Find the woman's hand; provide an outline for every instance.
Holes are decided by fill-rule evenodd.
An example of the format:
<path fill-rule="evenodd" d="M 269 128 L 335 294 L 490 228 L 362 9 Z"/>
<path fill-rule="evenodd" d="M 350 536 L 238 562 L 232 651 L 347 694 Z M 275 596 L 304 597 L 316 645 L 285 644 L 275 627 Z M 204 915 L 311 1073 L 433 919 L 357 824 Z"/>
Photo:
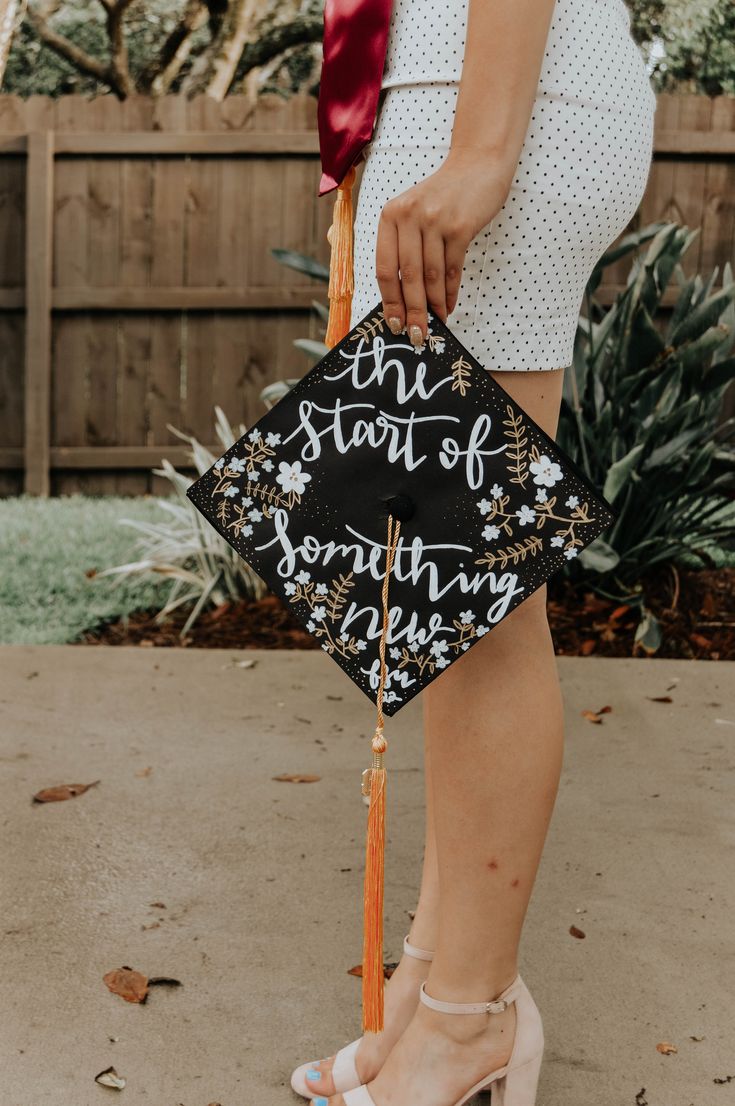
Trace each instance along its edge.
<path fill-rule="evenodd" d="M 378 224 L 376 254 L 376 276 L 382 298 L 384 315 L 392 332 L 397 335 L 405 325 L 412 344 L 422 345 L 428 332 L 427 310 L 431 310 L 445 322 L 456 305 L 465 256 L 470 243 L 480 230 L 492 221 L 505 202 L 512 178 L 512 168 L 485 153 L 453 146 L 440 168 L 423 180 L 390 200 L 383 207 Z"/>
<path fill-rule="evenodd" d="M 492 4 L 469 0 L 465 50 L 449 153 L 440 168 L 423 181 L 390 200 L 382 210 L 377 233 L 376 272 L 386 319 L 394 334 L 407 325 L 410 341 L 419 346 L 427 333 L 427 306 L 445 321 L 456 305 L 465 254 L 474 236 L 496 217 L 510 190 L 534 104 L 548 35 L 556 0 L 493 0 Z"/>

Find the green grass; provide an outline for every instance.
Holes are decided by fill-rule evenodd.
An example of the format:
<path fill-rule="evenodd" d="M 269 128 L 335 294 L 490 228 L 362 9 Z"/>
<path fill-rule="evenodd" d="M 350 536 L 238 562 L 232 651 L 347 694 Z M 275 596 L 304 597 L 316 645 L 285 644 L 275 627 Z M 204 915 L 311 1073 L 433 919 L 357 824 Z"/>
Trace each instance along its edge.
<path fill-rule="evenodd" d="M 154 499 L 138 498 L 69 496 L 43 500 L 25 496 L 0 500 L 0 644 L 57 644 L 77 640 L 83 631 L 103 621 L 123 616 L 139 609 L 158 606 L 169 584 L 163 581 L 148 582 L 141 579 L 90 578 L 87 573 L 134 559 L 136 532 L 118 522 L 121 517 L 151 520 L 162 514 Z"/>

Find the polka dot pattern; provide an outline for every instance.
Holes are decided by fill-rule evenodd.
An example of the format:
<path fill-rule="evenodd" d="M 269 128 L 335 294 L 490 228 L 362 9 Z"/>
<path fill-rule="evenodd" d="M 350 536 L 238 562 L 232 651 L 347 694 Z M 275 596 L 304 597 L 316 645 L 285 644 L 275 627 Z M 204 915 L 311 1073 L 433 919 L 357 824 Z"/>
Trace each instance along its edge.
<path fill-rule="evenodd" d="M 570 365 L 585 288 L 596 262 L 627 225 L 640 204 L 650 170 L 656 100 L 642 56 L 630 33 L 630 17 L 623 0 L 556 0 L 534 106 L 509 195 L 495 218 L 474 237 L 465 256 L 458 302 L 447 322 L 450 328 L 485 368 L 494 370 L 550 370 Z M 468 0 L 394 0 L 380 104 L 361 179 L 355 218 L 355 285 L 350 326 L 354 326 L 381 297 L 375 274 L 375 250 L 379 216 L 386 202 L 437 170 L 449 152 L 464 49 Z"/>

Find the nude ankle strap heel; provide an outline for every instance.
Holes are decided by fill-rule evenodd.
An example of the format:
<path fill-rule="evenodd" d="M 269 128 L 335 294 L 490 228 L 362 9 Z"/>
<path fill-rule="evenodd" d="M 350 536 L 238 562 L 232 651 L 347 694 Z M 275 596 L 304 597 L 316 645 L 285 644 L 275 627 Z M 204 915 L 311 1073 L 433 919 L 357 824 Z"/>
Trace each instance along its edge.
<path fill-rule="evenodd" d="M 538 1009 L 523 980 L 518 974 L 515 979 L 500 995 L 486 1002 L 460 1003 L 439 1000 L 428 994 L 425 983 L 421 985 L 419 996 L 423 1004 L 443 1014 L 492 1014 L 504 1012 L 512 1002 L 516 1004 L 516 1024 L 513 1048 L 507 1064 L 476 1083 L 455 1106 L 462 1106 L 479 1093 L 492 1090 L 492 1106 L 535 1106 L 544 1045 L 542 1022 Z M 365 1093 L 358 1096 L 352 1091 L 344 1096 L 346 1106 L 371 1106 L 372 1101 L 367 1088 L 363 1086 L 358 1090 Z"/>
<path fill-rule="evenodd" d="M 332 1068 L 332 1077 L 336 1093 L 343 1093 L 360 1087 L 360 1079 L 357 1073 L 355 1060 L 358 1047 L 362 1038 L 358 1038 L 337 1051 Z M 315 1065 L 318 1061 L 301 1064 L 292 1074 L 291 1079 L 292 1090 L 308 1099 L 323 1097 L 323 1093 L 316 1089 L 319 1081 L 309 1077 L 316 1071 Z M 403 941 L 403 952 L 416 960 L 429 961 L 433 959 L 433 952 L 419 947 L 410 943 L 406 934 Z"/>

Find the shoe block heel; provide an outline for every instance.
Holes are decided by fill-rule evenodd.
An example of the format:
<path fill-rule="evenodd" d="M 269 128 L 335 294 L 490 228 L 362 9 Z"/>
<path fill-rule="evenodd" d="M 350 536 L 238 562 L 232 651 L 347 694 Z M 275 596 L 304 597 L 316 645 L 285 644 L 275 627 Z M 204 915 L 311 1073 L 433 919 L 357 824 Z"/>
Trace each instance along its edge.
<path fill-rule="evenodd" d="M 492 1106 L 535 1106 L 542 1059 L 542 1055 L 538 1054 L 535 1058 L 516 1068 L 511 1070 L 502 1078 L 492 1085 Z"/>

